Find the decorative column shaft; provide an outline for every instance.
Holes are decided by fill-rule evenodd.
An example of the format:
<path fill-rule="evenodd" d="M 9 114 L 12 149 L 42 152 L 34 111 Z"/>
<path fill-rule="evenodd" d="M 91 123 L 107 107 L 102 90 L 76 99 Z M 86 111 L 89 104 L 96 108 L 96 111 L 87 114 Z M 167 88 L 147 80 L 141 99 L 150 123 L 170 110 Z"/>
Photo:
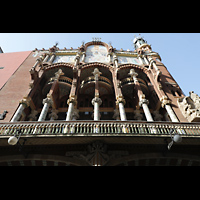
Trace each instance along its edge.
<path fill-rule="evenodd" d="M 149 62 L 146 56 L 144 55 L 143 57 L 145 62 L 146 62 L 147 65 L 149 65 Z"/>
<path fill-rule="evenodd" d="M 139 106 L 143 108 L 147 121 L 154 121 L 151 114 L 149 109 L 148 106 L 149 102 L 146 98 L 145 100 L 145 94 L 143 94 L 143 93 L 140 86 L 139 82 L 137 78 L 138 74 L 136 73 L 134 69 L 131 69 L 129 74 L 134 81 L 134 83 L 136 86 L 136 87 L 140 101 L 139 104 Z"/>
<path fill-rule="evenodd" d="M 121 121 L 127 121 L 125 110 L 124 106 L 126 102 L 124 98 L 122 97 L 117 97 L 116 105 L 120 106 L 119 107 L 119 110 Z"/>
<path fill-rule="evenodd" d="M 82 55 L 83 55 L 82 58 L 82 62 L 86 61 L 85 60 L 86 54 L 86 52 L 83 52 Z"/>
<path fill-rule="evenodd" d="M 148 122 L 149 121 L 154 121 L 150 112 L 150 111 L 148 107 L 149 101 L 146 99 L 141 99 L 139 105 L 140 103 L 140 107 L 141 105 L 144 111 L 145 115 L 145 116 Z"/>
<path fill-rule="evenodd" d="M 47 62 L 48 58 L 49 60 L 50 55 L 48 54 L 47 54 L 44 60 L 43 61 L 43 62 Z"/>
<path fill-rule="evenodd" d="M 11 121 L 12 122 L 18 121 L 20 118 L 22 113 L 25 108 L 25 105 L 21 104 L 20 105 L 14 115 Z"/>
<path fill-rule="evenodd" d="M 141 56 L 142 55 L 138 55 L 138 58 L 141 64 L 143 65 L 144 63 L 143 64 L 143 60 Z"/>
<path fill-rule="evenodd" d="M 111 62 L 111 53 L 109 51 L 107 56 L 109 61 L 107 62 Z"/>
<path fill-rule="evenodd" d="M 77 97 L 76 96 L 72 97 L 72 95 L 68 100 L 67 102 L 69 106 L 68 109 L 67 114 L 66 121 L 70 121 L 72 119 L 72 115 L 74 108 L 75 104 L 76 106 L 77 101 Z"/>
<path fill-rule="evenodd" d="M 46 116 L 48 112 L 49 108 L 52 104 L 53 102 L 49 96 L 47 94 L 47 98 L 43 100 L 43 103 L 44 105 L 40 114 L 38 121 L 45 121 Z"/>
<path fill-rule="evenodd" d="M 168 100 L 167 96 L 163 96 L 161 100 L 162 104 L 162 107 L 166 107 L 165 108 L 173 123 L 174 122 L 179 122 L 179 121 L 174 112 L 170 104 L 171 102 L 172 101 Z"/>
<path fill-rule="evenodd" d="M 92 100 L 92 105 L 94 105 L 94 120 L 97 121 L 95 120 L 100 120 L 100 116 L 99 107 L 102 103 L 102 101 L 99 97 L 99 85 L 98 81 L 101 74 L 103 74 L 97 69 L 99 68 L 95 68 L 93 72 L 91 73 L 94 75 L 95 79 L 95 96 Z"/>
<path fill-rule="evenodd" d="M 48 61 L 51 63 L 52 63 L 56 55 L 55 54 L 54 52 L 51 56 L 50 60 Z"/>
<path fill-rule="evenodd" d="M 116 67 L 117 69 L 118 67 L 118 59 L 115 53 L 113 53 L 113 60 Z"/>
<path fill-rule="evenodd" d="M 154 67 L 156 71 L 160 71 L 157 66 L 155 60 L 152 60 L 154 59 L 150 57 L 149 59 L 150 65 L 148 66 L 152 67 L 153 66 Z"/>
<path fill-rule="evenodd" d="M 21 116 L 24 109 L 30 105 L 30 99 L 28 97 L 24 97 L 20 102 L 20 105 L 14 115 L 12 119 L 11 118 L 11 122 L 14 122 L 19 120 Z"/>
<path fill-rule="evenodd" d="M 92 99 L 92 105 L 94 105 L 94 121 L 100 120 L 100 116 L 99 107 L 102 103 L 102 100 L 100 98 L 96 97 Z"/>

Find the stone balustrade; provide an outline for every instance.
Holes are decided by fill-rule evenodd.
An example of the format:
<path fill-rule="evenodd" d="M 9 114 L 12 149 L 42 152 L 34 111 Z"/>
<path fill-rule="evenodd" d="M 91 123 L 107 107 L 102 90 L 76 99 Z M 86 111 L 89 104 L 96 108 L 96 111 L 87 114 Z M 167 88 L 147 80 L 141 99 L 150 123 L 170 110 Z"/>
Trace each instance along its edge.
<path fill-rule="evenodd" d="M 157 122 L 152 122 L 154 123 L 149 122 L 127 121 L 123 122 L 119 121 L 63 121 L 48 121 L 46 122 L 20 122 L 4 123 L 0 123 L 0 136 L 12 135 L 16 134 L 18 129 L 22 130 L 21 131 L 22 135 L 50 135 L 80 134 L 93 135 L 97 134 L 108 135 L 108 134 L 118 136 L 115 134 L 119 134 L 140 135 L 151 135 L 170 136 L 168 132 L 172 129 L 176 130 L 174 133 L 182 134 L 186 136 L 200 136 L 200 124 L 196 123 L 189 123 Z"/>

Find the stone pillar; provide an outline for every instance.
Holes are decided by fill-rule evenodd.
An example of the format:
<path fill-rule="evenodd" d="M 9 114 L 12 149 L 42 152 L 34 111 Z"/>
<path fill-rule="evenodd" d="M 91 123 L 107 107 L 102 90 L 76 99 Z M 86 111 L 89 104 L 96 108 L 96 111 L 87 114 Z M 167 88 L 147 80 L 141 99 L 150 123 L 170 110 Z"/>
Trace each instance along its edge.
<path fill-rule="evenodd" d="M 121 121 L 127 121 L 125 110 L 124 106 L 126 102 L 125 103 L 125 99 L 122 97 L 117 97 L 116 105 L 120 106 L 119 107 L 119 110 Z"/>
<path fill-rule="evenodd" d="M 50 56 L 51 55 L 47 54 L 44 60 L 43 61 L 43 62 L 47 62 Z"/>
<path fill-rule="evenodd" d="M 109 51 L 107 56 L 109 60 L 108 62 L 111 62 L 111 51 L 110 53 Z"/>
<path fill-rule="evenodd" d="M 97 69 L 99 68 L 95 68 L 93 72 L 91 73 L 94 75 L 95 79 L 95 96 L 92 100 L 92 105 L 94 105 L 94 120 L 97 121 L 95 120 L 100 120 L 100 116 L 99 107 L 102 103 L 102 101 L 99 97 L 99 86 L 98 82 L 99 78 L 102 73 Z"/>
<path fill-rule="evenodd" d="M 157 66 L 155 60 L 152 60 L 154 59 L 150 57 L 149 60 L 150 64 L 149 67 L 153 67 L 152 66 L 154 67 L 156 71 L 160 71 Z"/>
<path fill-rule="evenodd" d="M 118 67 L 118 59 L 115 53 L 113 53 L 113 60 L 116 67 L 117 69 Z"/>
<path fill-rule="evenodd" d="M 45 121 L 46 116 L 48 112 L 49 108 L 52 104 L 53 102 L 49 96 L 47 94 L 47 98 L 43 100 L 43 103 L 44 105 L 40 114 L 38 121 Z"/>
<path fill-rule="evenodd" d="M 154 121 L 151 114 L 149 109 L 148 106 L 149 102 L 146 98 L 145 100 L 145 96 L 142 91 L 138 80 L 137 78 L 138 74 L 136 73 L 134 69 L 131 69 L 129 74 L 134 81 L 134 83 L 136 87 L 138 94 L 140 102 L 139 100 L 139 106 L 143 108 L 147 121 Z"/>
<path fill-rule="evenodd" d="M 36 59 L 36 62 L 32 68 L 32 70 L 35 70 L 36 66 L 42 62 L 43 57 L 41 55 L 40 57 Z"/>
<path fill-rule="evenodd" d="M 150 112 L 150 111 L 148 107 L 149 101 L 147 99 L 143 98 L 142 98 L 139 103 L 140 107 L 142 106 L 143 110 L 144 110 L 145 116 L 148 122 L 149 121 L 154 121 Z"/>
<path fill-rule="evenodd" d="M 138 55 L 138 58 L 141 64 L 143 65 L 144 63 L 143 64 L 143 60 L 141 56 L 142 55 Z"/>
<path fill-rule="evenodd" d="M 51 56 L 50 60 L 48 61 L 51 63 L 52 63 L 56 55 L 55 54 L 54 52 Z"/>
<path fill-rule="evenodd" d="M 96 97 L 92 99 L 92 105 L 94 105 L 94 121 L 100 120 L 100 116 L 99 107 L 102 103 L 102 100 L 100 98 Z"/>
<path fill-rule="evenodd" d="M 12 118 L 10 122 L 14 122 L 19 120 L 21 116 L 24 109 L 30 105 L 30 98 L 29 97 L 25 97 L 19 102 L 20 104 L 17 110 Z"/>
<path fill-rule="evenodd" d="M 86 52 L 83 52 L 82 55 L 83 55 L 82 58 L 82 62 L 86 61 L 85 60 L 86 54 Z"/>
<path fill-rule="evenodd" d="M 147 65 L 149 65 L 149 62 L 146 56 L 144 55 L 143 57 L 145 62 L 146 62 Z"/>
<path fill-rule="evenodd" d="M 172 101 L 168 100 L 167 96 L 163 96 L 161 100 L 162 104 L 161 105 L 164 109 L 164 106 L 166 110 L 172 121 L 173 122 L 179 122 L 179 121 L 174 112 L 170 104 L 172 103 L 170 102 Z"/>
<path fill-rule="evenodd" d="M 77 101 L 77 97 L 76 96 L 72 97 L 72 95 L 68 100 L 67 102 L 69 106 L 68 109 L 66 119 L 66 121 L 70 121 L 72 119 L 72 115 L 74 108 L 75 104 L 76 106 Z"/>

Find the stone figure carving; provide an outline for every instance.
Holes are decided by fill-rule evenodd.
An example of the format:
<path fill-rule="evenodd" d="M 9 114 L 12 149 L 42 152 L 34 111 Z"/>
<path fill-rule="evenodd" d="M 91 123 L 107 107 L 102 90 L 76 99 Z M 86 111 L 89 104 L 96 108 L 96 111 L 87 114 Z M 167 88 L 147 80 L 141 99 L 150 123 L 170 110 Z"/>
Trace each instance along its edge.
<path fill-rule="evenodd" d="M 178 104 L 181 111 L 184 116 L 185 117 L 187 118 L 189 122 L 199 122 L 200 120 L 200 97 L 192 91 L 188 93 L 191 95 L 189 96 L 183 97 L 178 99 Z"/>

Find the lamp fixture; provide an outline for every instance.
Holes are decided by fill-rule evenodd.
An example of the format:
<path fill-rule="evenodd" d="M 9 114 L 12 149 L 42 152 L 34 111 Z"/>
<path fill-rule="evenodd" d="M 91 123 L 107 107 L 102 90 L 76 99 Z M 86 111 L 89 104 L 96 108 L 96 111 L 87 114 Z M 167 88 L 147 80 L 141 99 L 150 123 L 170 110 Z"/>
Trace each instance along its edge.
<path fill-rule="evenodd" d="M 179 143 L 182 141 L 182 137 L 178 134 L 174 134 L 174 137 L 172 137 L 172 133 L 174 132 L 174 129 L 173 129 L 169 132 L 172 140 L 168 145 L 168 150 L 170 150 L 174 142 Z"/>
<path fill-rule="evenodd" d="M 8 142 L 9 145 L 18 145 L 19 149 L 19 151 L 23 154 L 26 159 L 28 155 L 28 153 L 24 152 L 23 147 L 25 144 L 26 140 L 25 138 L 22 144 L 20 144 L 19 140 L 21 136 L 21 134 L 22 134 L 20 129 L 17 129 L 17 133 L 19 133 L 19 137 L 17 139 L 16 135 L 18 134 L 16 134 L 13 136 L 9 137 Z"/>

